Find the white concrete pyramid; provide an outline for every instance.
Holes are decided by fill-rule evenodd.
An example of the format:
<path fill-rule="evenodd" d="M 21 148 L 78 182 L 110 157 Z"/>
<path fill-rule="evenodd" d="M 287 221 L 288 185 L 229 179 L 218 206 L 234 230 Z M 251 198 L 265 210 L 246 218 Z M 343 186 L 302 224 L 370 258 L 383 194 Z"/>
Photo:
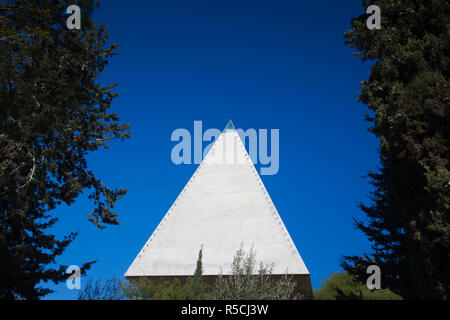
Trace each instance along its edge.
<path fill-rule="evenodd" d="M 242 243 L 245 250 L 254 247 L 257 263 L 274 264 L 273 274 L 281 274 L 308 275 L 309 280 L 309 273 L 260 178 L 236 130 L 230 121 L 169 210 L 131 265 L 125 274 L 126 278 L 161 276 L 188 276 L 194 273 L 199 250 L 203 245 L 203 261 L 204 275 L 230 274 L 233 257 Z"/>

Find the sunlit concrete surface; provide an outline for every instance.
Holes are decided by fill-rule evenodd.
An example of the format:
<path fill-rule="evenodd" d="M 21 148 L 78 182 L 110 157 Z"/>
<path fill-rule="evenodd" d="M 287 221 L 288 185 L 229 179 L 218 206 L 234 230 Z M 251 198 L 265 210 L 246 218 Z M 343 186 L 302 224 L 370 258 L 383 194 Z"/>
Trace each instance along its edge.
<path fill-rule="evenodd" d="M 126 277 L 157 276 L 177 276 L 190 275 L 194 273 L 199 250 L 203 245 L 203 259 L 204 275 L 230 274 L 234 254 L 242 243 L 245 250 L 254 247 L 257 263 L 274 264 L 273 274 L 287 274 L 305 275 L 309 273 L 299 253 L 281 219 L 242 143 L 234 127 L 227 126 L 198 168 L 131 265 L 125 275 Z"/>

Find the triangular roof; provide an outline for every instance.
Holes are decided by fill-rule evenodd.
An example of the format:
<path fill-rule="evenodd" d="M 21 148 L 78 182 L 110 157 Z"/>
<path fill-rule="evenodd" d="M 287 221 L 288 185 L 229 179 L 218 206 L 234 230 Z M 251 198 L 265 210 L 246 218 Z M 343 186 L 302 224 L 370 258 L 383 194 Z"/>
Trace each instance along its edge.
<path fill-rule="evenodd" d="M 203 275 L 230 274 L 233 257 L 242 243 L 245 250 L 254 247 L 257 263 L 274 264 L 273 274 L 309 274 L 307 269 L 260 178 L 231 120 L 228 124 L 160 223 L 131 265 L 124 276 L 128 277 L 149 276 L 176 276 L 193 275 L 199 250 L 203 244 Z"/>

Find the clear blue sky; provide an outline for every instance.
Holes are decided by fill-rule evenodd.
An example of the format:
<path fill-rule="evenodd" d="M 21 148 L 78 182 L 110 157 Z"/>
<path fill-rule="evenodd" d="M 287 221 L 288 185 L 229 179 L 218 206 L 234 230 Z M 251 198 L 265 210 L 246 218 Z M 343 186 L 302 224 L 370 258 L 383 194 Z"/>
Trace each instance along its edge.
<path fill-rule="evenodd" d="M 121 224 L 101 231 L 87 220 L 93 206 L 84 195 L 71 207 L 61 206 L 53 212 L 60 220 L 53 229 L 59 237 L 76 230 L 81 234 L 57 261 L 69 265 L 99 259 L 87 276 L 106 279 L 124 273 L 192 174 L 198 165 L 175 165 L 170 161 L 171 150 L 175 143 L 170 141 L 171 132 L 179 127 L 193 130 L 193 120 L 203 120 L 203 128 L 224 128 L 228 120 L 232 118 L 237 128 L 280 128 L 280 169 L 278 175 L 261 177 L 311 274 L 313 287 L 318 289 L 321 281 L 333 271 L 338 271 L 342 255 L 358 254 L 370 250 L 370 245 L 361 232 L 353 228 L 352 217 L 364 217 L 357 205 L 359 201 L 366 201 L 371 187 L 363 176 L 378 165 L 377 140 L 366 131 L 370 124 L 363 120 L 367 107 L 356 100 L 361 81 L 369 77 L 370 64 L 361 62 L 344 43 L 343 33 L 350 28 L 351 19 L 365 11 L 359 0 L 339 1 L 256 1 L 250 0 L 206 1 L 129 1 L 107 0 L 102 2 L 95 15 L 96 22 L 105 22 L 112 41 L 119 43 L 120 55 L 113 57 L 100 80 L 104 84 L 119 82 L 118 97 L 113 103 L 113 111 L 118 112 L 122 121 L 132 125 L 132 138 L 124 142 L 113 143 L 110 150 L 101 150 L 89 155 L 90 168 L 110 187 L 128 187 L 128 194 L 116 204 Z M 70 291 L 63 284 L 49 286 L 58 291 L 46 297 L 52 299 L 69 299 L 77 297 L 77 290 Z"/>

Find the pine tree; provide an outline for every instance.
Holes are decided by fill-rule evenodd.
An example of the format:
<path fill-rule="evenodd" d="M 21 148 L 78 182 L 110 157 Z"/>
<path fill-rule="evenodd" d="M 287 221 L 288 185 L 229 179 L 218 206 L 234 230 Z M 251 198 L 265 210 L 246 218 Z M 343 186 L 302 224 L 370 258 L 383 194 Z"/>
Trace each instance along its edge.
<path fill-rule="evenodd" d="M 89 189 L 95 208 L 89 216 L 90 221 L 102 229 L 108 224 L 118 224 L 117 213 L 112 211 L 116 201 L 126 193 L 125 189 L 111 190 L 101 182 L 87 166 L 86 154 L 102 147 L 106 148 L 112 139 L 124 139 L 129 137 L 128 125 L 119 125 L 117 114 L 107 112 L 115 95 L 112 86 L 101 87 L 96 81 L 114 52 L 116 45 L 107 45 L 108 34 L 102 25 L 96 25 L 91 18 L 95 5 L 93 0 L 68 1 L 56 0 L 19 0 L 0 3 L 0 299 L 37 299 L 52 291 L 38 286 L 41 281 L 61 282 L 67 277 L 64 266 L 50 267 L 76 237 L 77 233 L 71 233 L 60 241 L 47 231 L 57 220 L 52 211 L 61 203 L 71 205 L 83 190 Z M 77 4 L 81 9 L 81 29 L 69 30 L 66 25 L 68 5 Z M 83 273 L 93 262 L 89 262 L 82 266 Z"/>
<path fill-rule="evenodd" d="M 357 275 L 362 280 L 367 278 L 366 267 L 372 263 L 381 267 L 382 285 L 407 299 L 450 299 L 450 228 L 449 224 L 450 186 L 450 127 L 449 104 L 450 2 L 443 0 L 380 0 L 376 1 L 363 1 L 364 7 L 374 4 L 381 8 L 381 29 L 369 30 L 365 24 L 369 14 L 364 14 L 352 20 L 353 29 L 345 33 L 346 44 L 358 50 L 356 54 L 364 60 L 374 60 L 369 79 L 362 82 L 362 93 L 358 98 L 374 112 L 366 118 L 373 123 L 370 130 L 380 141 L 380 170 L 369 175 L 371 182 L 375 188 L 371 196 L 372 204 L 360 206 L 367 216 L 367 221 L 356 221 L 357 227 L 363 231 L 372 243 L 373 253 L 360 257 L 345 257 L 343 267 L 352 274 Z"/>

